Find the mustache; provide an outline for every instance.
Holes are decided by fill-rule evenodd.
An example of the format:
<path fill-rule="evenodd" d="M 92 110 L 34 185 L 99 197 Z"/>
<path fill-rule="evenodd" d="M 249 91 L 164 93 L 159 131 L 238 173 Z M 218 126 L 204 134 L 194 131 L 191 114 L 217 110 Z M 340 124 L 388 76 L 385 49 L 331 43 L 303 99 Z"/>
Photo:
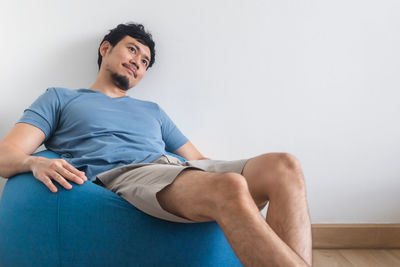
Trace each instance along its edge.
<path fill-rule="evenodd" d="M 135 78 L 137 78 L 137 74 L 136 73 L 137 69 L 136 65 L 132 64 L 129 64 L 125 63 L 121 65 L 125 66 L 124 67 L 128 68 L 132 71 Z"/>

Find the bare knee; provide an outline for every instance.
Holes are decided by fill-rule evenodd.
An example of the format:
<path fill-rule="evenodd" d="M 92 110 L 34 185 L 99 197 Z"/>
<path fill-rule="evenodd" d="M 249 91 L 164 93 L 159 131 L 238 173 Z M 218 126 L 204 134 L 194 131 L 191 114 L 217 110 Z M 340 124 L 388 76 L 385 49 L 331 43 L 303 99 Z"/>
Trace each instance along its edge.
<path fill-rule="evenodd" d="M 225 205 L 225 209 L 228 204 L 238 204 L 237 200 L 245 197 L 248 192 L 247 183 L 245 179 L 242 175 L 235 173 L 205 173 L 201 171 L 193 170 L 186 170 L 171 184 L 157 193 L 157 198 L 162 208 L 171 213 L 184 218 L 199 222 L 215 220 L 220 216 L 219 210 Z"/>
<path fill-rule="evenodd" d="M 230 205 L 236 205 L 242 201 L 248 201 L 251 197 L 246 179 L 241 175 L 237 173 L 223 173 L 219 178 L 217 182 L 215 187 L 216 199 L 216 205 L 222 208 L 226 207 Z"/>
<path fill-rule="evenodd" d="M 279 185 L 289 186 L 297 188 L 304 189 L 304 177 L 303 177 L 301 165 L 298 159 L 294 156 L 288 153 L 276 153 L 275 159 L 276 161 L 276 169 L 279 174 L 279 179 L 275 179 Z"/>
<path fill-rule="evenodd" d="M 275 153 L 275 157 L 276 159 L 281 165 L 290 170 L 294 170 L 301 169 L 300 163 L 298 159 L 293 155 L 288 153 Z"/>
<path fill-rule="evenodd" d="M 257 157 L 257 161 L 252 165 L 253 170 L 248 170 L 249 177 L 256 186 L 251 188 L 255 192 L 259 192 L 258 195 L 266 194 L 269 198 L 273 192 L 277 192 L 281 189 L 304 189 L 304 181 L 301 166 L 299 160 L 294 156 L 288 153 L 267 153 L 269 154 L 264 154 Z M 264 190 L 262 194 L 260 190 Z M 259 179 L 258 177 L 263 177 Z"/>

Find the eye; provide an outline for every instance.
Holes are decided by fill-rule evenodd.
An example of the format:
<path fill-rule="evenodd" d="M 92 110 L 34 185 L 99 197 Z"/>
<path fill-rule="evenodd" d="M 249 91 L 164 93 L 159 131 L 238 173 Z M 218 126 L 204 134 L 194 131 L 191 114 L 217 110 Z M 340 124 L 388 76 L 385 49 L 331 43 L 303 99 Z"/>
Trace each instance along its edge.
<path fill-rule="evenodd" d="M 144 60 L 142 61 L 145 66 L 149 65 L 148 64 L 147 60 Z"/>
<path fill-rule="evenodd" d="M 136 49 L 133 47 L 129 47 L 129 48 L 132 52 L 136 52 Z"/>

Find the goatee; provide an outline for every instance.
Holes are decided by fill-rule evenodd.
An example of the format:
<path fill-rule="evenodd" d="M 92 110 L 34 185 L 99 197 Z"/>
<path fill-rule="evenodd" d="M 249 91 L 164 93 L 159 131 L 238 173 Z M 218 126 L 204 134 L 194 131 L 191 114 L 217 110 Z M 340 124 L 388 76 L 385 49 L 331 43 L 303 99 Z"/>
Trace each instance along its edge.
<path fill-rule="evenodd" d="M 129 80 L 126 76 L 120 75 L 116 73 L 111 73 L 111 77 L 115 85 L 122 90 L 126 91 L 130 89 L 129 84 Z"/>

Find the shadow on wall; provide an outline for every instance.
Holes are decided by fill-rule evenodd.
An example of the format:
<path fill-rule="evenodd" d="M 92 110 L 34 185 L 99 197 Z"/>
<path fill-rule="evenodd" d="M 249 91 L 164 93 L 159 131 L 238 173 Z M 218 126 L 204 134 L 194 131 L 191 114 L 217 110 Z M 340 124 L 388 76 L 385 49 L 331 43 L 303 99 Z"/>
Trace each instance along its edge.
<path fill-rule="evenodd" d="M 42 79 L 49 81 L 49 86 L 59 86 L 73 89 L 76 88 L 84 88 L 93 82 L 98 72 L 97 61 L 97 52 L 102 36 L 95 37 L 90 35 L 90 38 L 75 40 L 61 44 L 52 52 L 57 55 L 61 55 L 63 56 L 53 58 L 44 65 L 45 69 L 43 72 L 47 76 Z M 62 58 L 62 64 L 59 63 Z"/>
<path fill-rule="evenodd" d="M 90 85 L 94 81 L 98 71 L 97 62 L 97 50 L 102 37 L 100 36 L 90 36 L 86 38 L 71 38 L 71 40 L 67 42 L 63 41 L 52 43 L 50 47 L 41 53 L 41 62 L 35 72 L 36 76 L 33 86 L 34 87 L 40 87 L 38 94 L 44 92 L 47 87 L 64 87 L 74 89 L 83 88 Z"/>

